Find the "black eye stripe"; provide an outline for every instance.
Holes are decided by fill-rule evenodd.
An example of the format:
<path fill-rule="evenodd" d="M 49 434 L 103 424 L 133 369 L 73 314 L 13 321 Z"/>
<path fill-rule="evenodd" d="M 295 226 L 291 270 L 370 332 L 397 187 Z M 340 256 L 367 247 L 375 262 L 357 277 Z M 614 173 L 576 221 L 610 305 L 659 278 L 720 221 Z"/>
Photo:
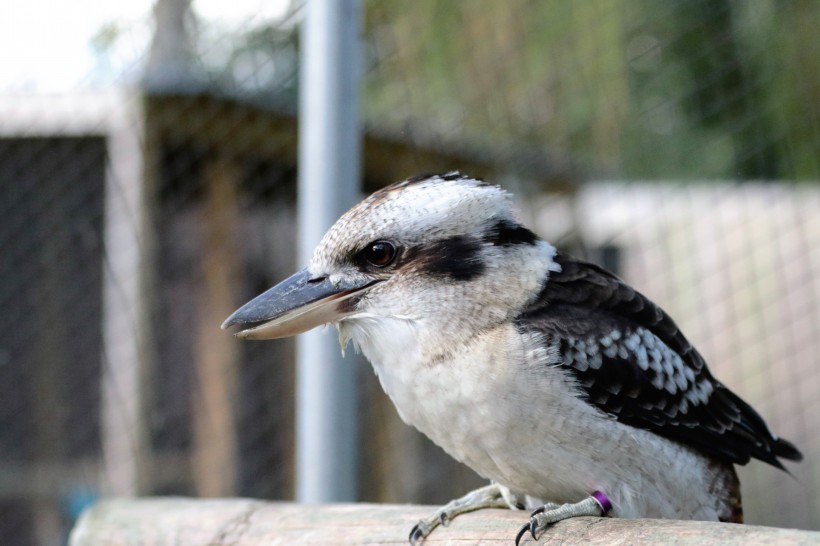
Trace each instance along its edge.
<path fill-rule="evenodd" d="M 522 244 L 529 245 L 533 245 L 537 242 L 538 238 L 533 232 L 526 228 L 507 219 L 501 219 L 496 222 L 488 229 L 483 238 L 485 242 L 494 246 L 508 246 Z"/>
<path fill-rule="evenodd" d="M 486 270 L 486 265 L 481 255 L 482 243 L 475 239 L 462 236 L 456 236 L 421 247 L 415 248 L 408 252 L 407 261 L 430 275 L 449 278 L 458 281 L 469 281 L 481 275 Z"/>
<path fill-rule="evenodd" d="M 427 245 L 414 245 L 408 248 L 403 248 L 393 242 L 385 240 L 376 240 L 369 243 L 357 253 L 355 260 L 363 271 L 375 271 L 393 266 L 402 268 L 411 267 L 433 276 L 447 278 L 457 281 L 469 281 L 481 275 L 487 268 L 482 252 L 483 245 L 504 246 L 523 244 L 528 245 L 536 244 L 537 238 L 532 232 L 521 226 L 502 220 L 492 226 L 482 238 L 469 237 L 460 235 L 437 241 Z"/>

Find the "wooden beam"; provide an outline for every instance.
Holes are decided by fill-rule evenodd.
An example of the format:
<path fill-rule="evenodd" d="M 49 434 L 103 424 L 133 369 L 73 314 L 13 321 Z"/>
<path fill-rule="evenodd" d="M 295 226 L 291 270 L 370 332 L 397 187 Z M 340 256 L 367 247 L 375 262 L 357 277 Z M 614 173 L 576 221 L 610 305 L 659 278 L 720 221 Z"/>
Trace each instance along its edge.
<path fill-rule="evenodd" d="M 586 175 L 583 169 L 563 155 L 537 146 L 520 143 L 501 148 L 490 142 L 466 144 L 460 139 L 444 142 L 438 137 L 414 132 L 391 133 L 365 127 L 362 169 L 366 193 L 421 172 L 444 172 L 456 169 L 490 181 L 500 182 L 503 176 L 512 174 L 537 183 L 539 188 L 571 194 Z M 236 157 L 263 157 L 273 159 L 287 165 L 296 165 L 297 147 L 297 120 L 293 113 L 265 108 L 236 100 L 203 95 L 147 95 L 147 122 L 166 143 L 187 143 L 203 150 L 218 149 L 223 154 Z"/>
<path fill-rule="evenodd" d="M 432 506 L 357 504 L 306 505 L 288 503 L 276 503 L 239 499 L 199 500 L 180 498 L 104 501 L 83 514 L 71 535 L 70 546 L 98 546 L 139 544 L 145 546 L 188 544 L 229 545 L 296 544 L 304 545 L 406 544 L 409 531 L 418 520 L 435 510 Z M 820 544 L 820 533 L 816 532 L 722 523 L 667 520 L 634 520 L 603 518 L 576 518 L 556 524 L 535 542 L 528 536 L 522 540 L 522 546 L 538 544 L 660 544 L 682 546 L 709 545 L 713 544 L 745 546 L 781 544 Z M 422 544 L 429 546 L 440 544 L 512 544 L 517 530 L 528 520 L 526 511 L 483 510 L 455 518 L 448 526 L 437 529 Z"/>
<path fill-rule="evenodd" d="M 237 438 L 235 409 L 237 374 L 237 345 L 234 339 L 220 330 L 220 323 L 237 307 L 233 295 L 236 284 L 237 260 L 237 191 L 242 172 L 233 160 L 218 154 L 205 166 L 206 192 L 203 209 L 202 270 L 204 285 L 197 328 L 196 365 L 197 381 L 194 392 L 194 451 L 193 455 L 196 490 L 199 495 L 207 497 L 228 496 L 235 494 L 235 476 L 237 465 Z"/>

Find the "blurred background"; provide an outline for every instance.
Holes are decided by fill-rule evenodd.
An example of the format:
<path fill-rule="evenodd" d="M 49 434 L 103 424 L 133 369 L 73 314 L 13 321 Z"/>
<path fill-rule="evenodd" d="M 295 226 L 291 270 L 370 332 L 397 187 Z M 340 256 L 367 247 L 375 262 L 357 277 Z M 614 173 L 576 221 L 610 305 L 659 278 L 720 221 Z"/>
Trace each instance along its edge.
<path fill-rule="evenodd" d="M 218 327 L 237 306 L 296 270 L 297 128 L 302 2 L 285 0 L 152 0 L 59 2 L 42 0 L 6 5 L 0 29 L 0 263 L 0 543 L 60 545 L 82 509 L 107 496 L 178 495 L 293 499 L 295 494 L 294 341 L 238 342 Z M 615 270 L 673 315 L 722 381 L 756 407 L 777 433 L 795 442 L 806 456 L 786 474 L 756 461 L 740 470 L 747 523 L 820 530 L 820 104 L 820 3 L 810 0 L 512 0 L 436 1 L 364 0 L 360 3 L 363 50 L 360 111 L 363 125 L 361 195 L 417 173 L 459 170 L 503 185 L 518 195 L 523 218 L 550 242 Z M 356 499 L 371 502 L 443 503 L 483 481 L 400 421 L 367 363 L 351 354 L 358 379 Z"/>

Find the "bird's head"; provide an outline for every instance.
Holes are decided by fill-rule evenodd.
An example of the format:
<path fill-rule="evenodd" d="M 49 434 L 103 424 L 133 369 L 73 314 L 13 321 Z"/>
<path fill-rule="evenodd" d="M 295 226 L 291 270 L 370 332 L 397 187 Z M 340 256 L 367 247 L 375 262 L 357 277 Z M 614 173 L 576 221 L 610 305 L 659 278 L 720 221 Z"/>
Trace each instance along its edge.
<path fill-rule="evenodd" d="M 316 248 L 309 266 L 247 303 L 226 320 L 222 328 L 237 325 L 244 327 L 237 335 L 247 339 L 270 339 L 294 335 L 326 323 L 337 323 L 344 344 L 347 336 L 359 344 L 369 336 L 389 334 L 389 329 L 378 334 L 373 330 L 398 321 L 421 335 L 436 338 L 442 343 L 455 343 L 477 331 L 510 318 L 538 293 L 553 265 L 554 248 L 517 222 L 510 195 L 501 188 L 455 173 L 415 177 L 376 192 L 343 215 L 329 230 Z"/>

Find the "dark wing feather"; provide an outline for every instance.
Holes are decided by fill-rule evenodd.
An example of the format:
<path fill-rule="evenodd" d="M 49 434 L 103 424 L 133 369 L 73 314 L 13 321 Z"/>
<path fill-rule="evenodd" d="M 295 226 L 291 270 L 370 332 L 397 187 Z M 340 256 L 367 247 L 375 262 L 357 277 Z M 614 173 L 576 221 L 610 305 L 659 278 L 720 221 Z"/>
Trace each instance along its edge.
<path fill-rule="evenodd" d="M 713 377 L 701 356 L 680 331 L 672 319 L 659 307 L 611 273 L 595 265 L 558 254 L 556 261 L 562 271 L 552 273 L 540 295 L 517 319 L 520 330 L 544 334 L 548 343 L 558 345 L 563 365 L 572 372 L 591 403 L 628 425 L 650 430 L 660 435 L 686 444 L 706 454 L 727 462 L 745 464 L 753 457 L 783 469 L 778 457 L 799 461 L 803 457 L 792 444 L 773 435 L 757 412 Z"/>

